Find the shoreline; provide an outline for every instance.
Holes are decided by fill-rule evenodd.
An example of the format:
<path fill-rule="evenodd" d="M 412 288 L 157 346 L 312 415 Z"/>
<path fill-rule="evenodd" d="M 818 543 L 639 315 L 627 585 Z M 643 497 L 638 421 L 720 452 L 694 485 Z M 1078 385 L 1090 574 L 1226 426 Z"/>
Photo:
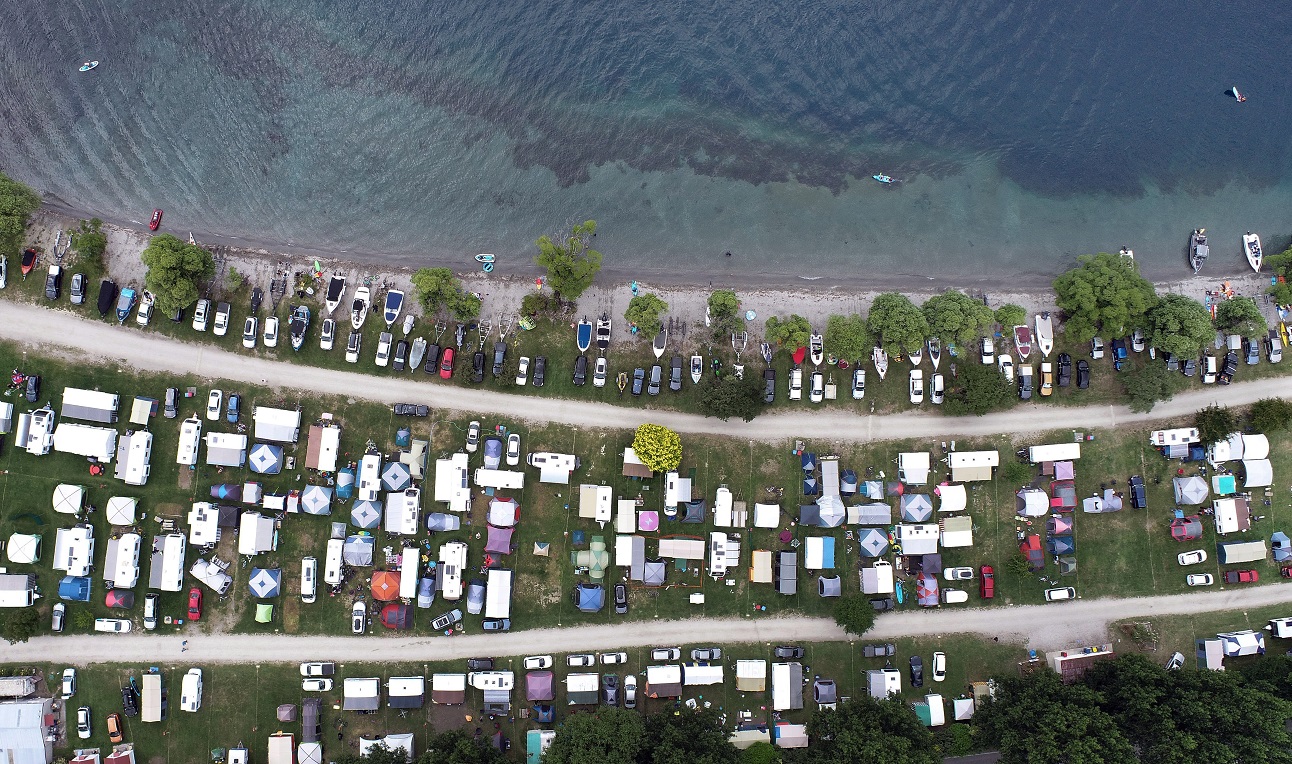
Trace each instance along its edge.
<path fill-rule="evenodd" d="M 1037 273 L 965 280 L 908 274 L 861 279 L 831 275 L 796 279 L 746 272 L 688 280 L 675 273 L 652 274 L 649 269 L 628 270 L 608 257 L 596 280 L 578 300 L 580 316 L 607 313 L 620 320 L 632 296 L 629 283 L 635 281 L 641 293 L 652 292 L 669 304 L 668 314 L 687 322 L 703 323 L 708 294 L 717 289 L 733 289 L 741 299 L 741 307 L 757 314 L 748 326 L 751 336 L 760 338 L 766 318 L 798 313 L 823 330 L 828 315 L 864 313 L 879 293 L 899 290 L 917 303 L 951 288 L 984 298 L 993 310 L 1007 303 L 1020 304 L 1029 314 L 1056 309 L 1051 276 Z M 342 271 L 355 283 L 368 274 L 414 296 L 410 277 L 420 267 L 450 267 L 467 289 L 482 295 L 482 317 L 518 312 L 521 299 L 535 288 L 535 280 L 545 272 L 529 258 L 502 258 L 490 275 L 482 272 L 471 259 L 449 261 L 428 256 L 416 266 L 380 261 L 382 253 L 367 253 L 356 259 L 355 253 L 294 246 L 269 247 L 231 237 L 194 230 L 194 239 L 217 256 L 217 268 L 234 267 L 251 283 L 265 288 L 279 269 L 307 271 L 317 259 L 324 272 Z M 153 234 L 140 222 L 103 219 L 108 245 L 103 264 L 117 283 L 142 285 L 146 270 L 139 257 Z M 58 231 L 72 228 L 91 216 L 47 200 L 32 218 L 26 235 L 28 244 L 50 249 Z M 1269 276 L 1252 273 L 1220 279 L 1195 278 L 1153 283 L 1160 293 L 1179 293 L 1203 301 L 1206 291 L 1219 289 L 1221 279 L 1229 282 L 1237 294 L 1257 295 L 1263 292 Z M 1273 317 L 1273 308 L 1256 299 L 1268 317 Z M 187 239 L 187 231 L 172 234 Z"/>

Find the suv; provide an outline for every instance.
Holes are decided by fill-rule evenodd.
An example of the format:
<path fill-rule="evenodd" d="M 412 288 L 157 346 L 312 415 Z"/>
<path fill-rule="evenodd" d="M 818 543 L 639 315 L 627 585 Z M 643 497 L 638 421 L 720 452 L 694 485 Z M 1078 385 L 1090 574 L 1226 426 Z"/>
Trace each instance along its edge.
<path fill-rule="evenodd" d="M 775 369 L 769 368 L 764 370 L 763 374 L 764 384 L 764 394 L 763 399 L 765 404 L 770 404 L 774 402 L 775 398 L 776 374 Z"/>
<path fill-rule="evenodd" d="M 645 376 L 645 371 L 640 366 L 633 371 L 631 393 L 635 396 L 640 396 L 642 393 Z"/>
<path fill-rule="evenodd" d="M 1030 364 L 1025 364 L 1019 367 L 1017 376 L 1018 394 L 1020 400 L 1031 400 L 1033 393 L 1033 372 Z"/>
<path fill-rule="evenodd" d="M 717 661 L 722 659 L 722 652 L 720 648 L 716 647 L 710 647 L 708 648 L 699 648 L 691 650 L 691 659 L 694 661 Z"/>
<path fill-rule="evenodd" d="M 780 659 L 800 660 L 804 657 L 805 653 L 804 649 L 800 646 L 794 645 L 782 645 L 774 648 L 774 657 Z"/>
<path fill-rule="evenodd" d="M 200 332 L 206 331 L 208 323 L 208 316 L 211 304 L 208 299 L 203 298 L 198 300 L 195 306 L 192 322 L 192 326 L 193 330 Z"/>
<path fill-rule="evenodd" d="M 308 662 L 300 664 L 300 676 L 307 678 L 330 677 L 335 675 L 335 663 L 329 662 Z"/>
<path fill-rule="evenodd" d="M 1254 338 L 1244 338 L 1242 342 L 1244 358 L 1246 365 L 1255 365 L 1259 363 L 1260 357 L 1260 343 Z"/>
<path fill-rule="evenodd" d="M 1058 387 L 1067 387 L 1071 385 L 1072 377 L 1072 361 L 1071 356 L 1066 353 L 1061 353 L 1058 357 Z"/>
<path fill-rule="evenodd" d="M 1143 509 L 1147 507 L 1145 483 L 1142 476 L 1135 475 L 1130 477 L 1128 484 L 1131 494 L 1131 503 L 1133 508 L 1139 509 Z"/>
<path fill-rule="evenodd" d="M 62 270 L 61 265 L 49 265 L 47 278 L 45 284 L 45 294 L 46 298 L 52 301 L 58 300 L 61 295 L 62 275 Z"/>
<path fill-rule="evenodd" d="M 82 273 L 75 273 L 72 278 L 70 284 L 70 298 L 73 305 L 80 305 L 85 303 L 87 290 L 86 285 L 87 281 L 86 276 Z"/>
<path fill-rule="evenodd" d="M 651 366 L 649 381 L 647 389 L 648 395 L 654 396 L 659 395 L 662 377 L 662 367 L 658 364 Z"/>
<path fill-rule="evenodd" d="M 477 351 L 473 354 L 472 361 L 472 372 L 470 380 L 473 383 L 480 383 L 484 380 L 485 358 L 485 353 Z"/>
<path fill-rule="evenodd" d="M 669 391 L 677 392 L 682 389 L 683 367 L 683 358 L 679 355 L 674 355 L 671 359 L 670 364 Z"/>
<path fill-rule="evenodd" d="M 489 671 L 494 669 L 495 663 L 493 658 L 468 658 L 466 662 L 468 670 L 473 671 Z"/>
<path fill-rule="evenodd" d="M 628 609 L 627 586 L 621 583 L 615 585 L 613 592 L 614 596 L 614 610 L 616 614 L 624 614 L 628 613 Z"/>
<path fill-rule="evenodd" d="M 169 387 L 165 389 L 163 408 L 163 414 L 165 418 L 176 418 L 177 414 L 178 388 L 173 387 Z"/>
<path fill-rule="evenodd" d="M 463 616 L 460 609 L 455 609 L 442 615 L 434 620 L 431 625 L 432 630 L 441 631 L 450 627 L 462 621 Z"/>
<path fill-rule="evenodd" d="M 1268 335 L 1265 341 L 1265 347 L 1268 361 L 1272 364 L 1278 363 L 1282 361 L 1283 347 L 1282 340 L 1277 329 L 1269 330 Z M 75 303 L 75 276 L 73 282 L 73 300 Z"/>
<path fill-rule="evenodd" d="M 576 358 L 573 376 L 573 384 L 576 386 L 582 386 L 586 384 L 587 374 L 587 357 L 581 354 Z"/>
<path fill-rule="evenodd" d="M 1239 363 L 1238 354 L 1234 351 L 1229 351 L 1226 355 L 1223 365 L 1218 378 L 1219 383 L 1223 385 L 1227 385 L 1231 384 L 1236 373 Z"/>
<path fill-rule="evenodd" d="M 673 646 L 668 648 L 653 648 L 651 652 L 651 660 L 658 661 L 679 660 L 681 657 L 681 649 Z"/>

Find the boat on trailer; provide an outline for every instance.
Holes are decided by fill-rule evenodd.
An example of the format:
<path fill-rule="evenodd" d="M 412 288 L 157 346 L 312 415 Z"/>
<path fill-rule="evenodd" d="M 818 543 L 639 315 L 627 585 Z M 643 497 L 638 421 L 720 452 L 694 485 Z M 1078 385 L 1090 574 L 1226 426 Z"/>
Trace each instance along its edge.
<path fill-rule="evenodd" d="M 425 356 L 428 345 L 427 340 L 421 337 L 416 337 L 411 344 L 409 363 L 410 370 L 415 370 L 420 367 Z"/>
<path fill-rule="evenodd" d="M 1053 327 L 1051 315 L 1048 311 L 1038 314 L 1035 318 L 1035 342 L 1043 357 L 1048 357 L 1053 350 Z"/>
<path fill-rule="evenodd" d="M 810 336 L 809 343 L 809 352 L 810 358 L 814 366 L 820 366 L 824 358 L 823 349 L 823 338 L 821 334 L 817 332 L 813 332 Z"/>
<path fill-rule="evenodd" d="M 1022 361 L 1026 362 L 1032 349 L 1033 341 L 1033 334 L 1030 328 L 1024 325 L 1013 326 L 1014 344 Z"/>
<path fill-rule="evenodd" d="M 1190 264 L 1195 274 L 1198 274 L 1203 266 L 1209 254 L 1209 247 L 1204 227 L 1193 230 L 1190 240 L 1189 252 Z"/>
<path fill-rule="evenodd" d="M 311 317 L 311 313 L 308 307 L 304 305 L 298 305 L 293 308 L 289 321 L 290 341 L 293 350 L 299 351 L 304 344 L 305 336 Z"/>
<path fill-rule="evenodd" d="M 383 318 L 388 328 L 392 327 L 397 320 L 401 312 L 404 299 L 404 292 L 400 290 L 389 290 L 385 296 L 383 312 Z"/>
<path fill-rule="evenodd" d="M 936 338 L 930 338 L 927 342 L 927 351 L 932 367 L 936 371 L 940 363 L 942 350 L 940 340 Z"/>
<path fill-rule="evenodd" d="M 24 278 L 33 270 L 39 258 L 39 254 L 37 250 L 32 248 L 28 248 L 23 251 L 21 259 L 21 273 Z"/>
<path fill-rule="evenodd" d="M 772 365 L 773 355 L 773 349 L 770 343 L 763 342 L 760 347 L 761 353 L 766 365 L 770 367 Z"/>
<path fill-rule="evenodd" d="M 576 330 L 576 343 L 580 354 L 586 353 L 591 345 L 592 341 L 593 325 L 585 317 L 578 322 Z"/>
<path fill-rule="evenodd" d="M 1255 271 L 1259 272 L 1263 261 L 1263 252 L 1261 242 L 1259 236 L 1249 231 L 1242 237 L 1244 252 L 1248 262 Z"/>
<path fill-rule="evenodd" d="M 690 359 L 690 375 L 694 384 L 698 384 L 702 376 L 703 368 L 704 364 L 703 357 L 699 355 L 693 355 Z"/>
<path fill-rule="evenodd" d="M 596 344 L 601 355 L 605 354 L 608 348 L 610 341 L 612 329 L 612 319 L 604 313 L 596 322 Z"/>
<path fill-rule="evenodd" d="M 361 286 L 356 289 L 351 309 L 351 322 L 353 330 L 359 330 L 365 321 L 371 304 L 370 292 L 369 288 L 365 286 Z"/>
<path fill-rule="evenodd" d="M 923 355 L 923 342 L 921 345 L 914 350 L 908 353 L 909 360 L 912 366 L 918 367 L 922 363 Z"/>
<path fill-rule="evenodd" d="M 661 358 L 666 348 L 668 335 L 666 330 L 661 329 L 654 338 L 652 349 L 654 354 L 657 359 Z"/>
<path fill-rule="evenodd" d="M 325 306 L 330 316 L 334 312 L 343 300 L 346 289 L 346 276 L 341 273 L 337 272 L 331 275 L 328 284 L 325 301 Z"/>
<path fill-rule="evenodd" d="M 882 347 L 876 346 L 872 352 L 872 361 L 875 367 L 876 372 L 881 380 L 885 379 L 889 364 L 889 358 L 887 353 Z"/>

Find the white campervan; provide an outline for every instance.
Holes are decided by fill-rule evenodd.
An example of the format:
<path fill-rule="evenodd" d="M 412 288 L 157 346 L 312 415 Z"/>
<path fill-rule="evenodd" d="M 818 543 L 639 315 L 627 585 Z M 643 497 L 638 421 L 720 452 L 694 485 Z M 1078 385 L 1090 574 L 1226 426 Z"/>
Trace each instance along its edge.
<path fill-rule="evenodd" d="M 325 557 L 324 582 L 331 586 L 340 585 L 342 578 L 344 539 L 330 539 L 328 542 Z"/>
<path fill-rule="evenodd" d="M 302 559 L 301 585 L 301 593 L 302 601 L 307 604 L 313 603 L 316 599 L 317 583 L 317 559 L 311 556 Z"/>
<path fill-rule="evenodd" d="M 203 674 L 201 668 L 191 668 L 184 676 L 182 680 L 180 710 L 187 712 L 197 712 L 201 706 L 203 686 Z"/>

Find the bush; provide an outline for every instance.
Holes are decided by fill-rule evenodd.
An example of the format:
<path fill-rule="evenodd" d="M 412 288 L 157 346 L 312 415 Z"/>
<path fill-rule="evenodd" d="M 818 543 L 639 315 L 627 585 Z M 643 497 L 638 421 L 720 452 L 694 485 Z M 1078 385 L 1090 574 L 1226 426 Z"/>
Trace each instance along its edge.
<path fill-rule="evenodd" d="M 637 328 L 639 336 L 643 336 L 649 340 L 661 331 L 662 327 L 661 314 L 668 310 L 668 304 L 653 294 L 647 293 L 632 297 L 624 314 L 624 319 Z"/>
<path fill-rule="evenodd" d="M 760 413 L 763 407 L 762 392 L 756 379 L 742 379 L 730 375 L 714 381 L 704 387 L 701 394 L 700 405 L 701 413 L 724 420 L 735 416 L 749 422 Z"/>
<path fill-rule="evenodd" d="M 1124 391 L 1128 398 L 1131 411 L 1142 413 L 1150 412 L 1158 401 L 1169 400 L 1186 386 L 1187 380 L 1180 374 L 1167 371 L 1165 363 L 1160 362 L 1152 362 L 1122 376 Z"/>
<path fill-rule="evenodd" d="M 866 633 L 874 624 L 876 613 L 874 609 L 866 598 L 857 594 L 852 594 L 840 598 L 835 605 L 833 612 L 834 619 L 847 633 L 860 636 Z"/>
<path fill-rule="evenodd" d="M 536 316 L 553 310 L 555 306 L 555 302 L 547 292 L 535 291 L 526 294 L 522 300 L 521 313 L 528 316 Z"/>
<path fill-rule="evenodd" d="M 1008 303 L 997 309 L 994 313 L 995 322 L 1008 332 L 1016 325 L 1025 325 L 1027 320 L 1027 314 L 1024 308 L 1016 304 Z"/>
<path fill-rule="evenodd" d="M 230 265 L 226 278 L 226 287 L 228 291 L 235 292 L 241 289 L 245 283 L 245 276 L 235 268 Z"/>
<path fill-rule="evenodd" d="M 1201 443 L 1205 448 L 1226 438 L 1237 429 L 1237 419 L 1229 408 L 1214 403 L 1195 413 L 1194 425 L 1198 430 Z"/>
<path fill-rule="evenodd" d="M 71 245 L 88 266 L 92 266 L 94 270 L 102 271 L 103 267 L 102 258 L 105 253 L 107 244 L 107 237 L 101 231 L 102 221 L 96 217 L 88 221 L 82 220 L 77 230 L 71 234 Z"/>
<path fill-rule="evenodd" d="M 636 431 L 632 446 L 638 458 L 650 469 L 657 472 L 668 472 L 676 470 L 680 464 L 682 456 L 681 440 L 677 433 L 660 425 L 647 423 L 639 426 Z"/>
<path fill-rule="evenodd" d="M 987 413 L 1012 406 L 1015 399 L 1014 389 L 995 365 L 968 362 L 960 364 L 958 374 L 954 382 L 956 386 L 947 394 L 945 405 L 947 412 L 953 415 L 963 415 L 970 414 L 981 416 Z"/>
<path fill-rule="evenodd" d="M 38 625 L 38 616 L 35 608 L 29 607 L 25 608 L 13 608 L 0 615 L 0 638 L 12 644 L 22 643 L 34 636 Z"/>
<path fill-rule="evenodd" d="M 1035 475 L 1035 467 L 1024 462 L 1015 460 L 1009 461 L 999 467 L 997 477 L 1012 489 L 1016 486 L 1023 486 L 1029 484 Z"/>
<path fill-rule="evenodd" d="M 1292 421 L 1292 402 L 1277 398 L 1260 399 L 1252 405 L 1249 412 L 1249 422 L 1252 429 L 1257 432 L 1267 434 L 1285 430 Z"/>
<path fill-rule="evenodd" d="M 40 198 L 33 189 L 0 173 L 0 255 L 17 255 L 25 232 L 28 219 L 39 207 Z"/>
<path fill-rule="evenodd" d="M 1026 557 L 1022 553 L 1010 555 L 1006 562 L 1006 570 L 1014 575 L 1021 576 L 1028 575 L 1033 572 Z"/>

